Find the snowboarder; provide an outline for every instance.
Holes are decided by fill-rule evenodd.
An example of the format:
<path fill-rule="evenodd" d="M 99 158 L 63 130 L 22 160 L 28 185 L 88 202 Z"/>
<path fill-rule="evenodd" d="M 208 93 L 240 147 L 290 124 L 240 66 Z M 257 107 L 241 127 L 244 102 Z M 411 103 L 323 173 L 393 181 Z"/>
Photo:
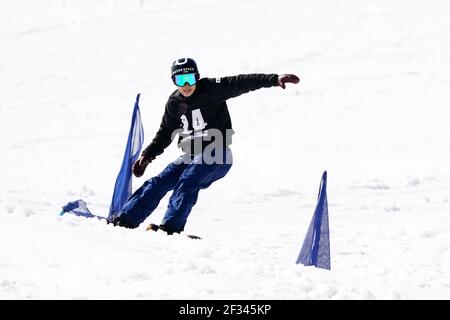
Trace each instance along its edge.
<path fill-rule="evenodd" d="M 115 225 L 131 228 L 136 228 L 154 211 L 166 193 L 173 190 L 166 213 L 161 224 L 152 230 L 162 230 L 170 234 L 182 232 L 192 208 L 196 203 L 199 191 L 208 187 L 215 181 L 225 176 L 232 166 L 231 137 L 233 133 L 231 121 L 227 106 L 226 100 L 260 88 L 278 86 L 284 89 L 286 83 L 299 83 L 299 78 L 292 74 L 245 74 L 236 76 L 217 78 L 201 78 L 195 61 L 190 58 L 182 58 L 173 62 L 171 69 L 172 80 L 177 88 L 168 99 L 160 127 L 153 141 L 143 150 L 139 159 L 133 165 L 132 170 L 135 177 L 141 177 L 149 164 L 169 146 L 175 136 L 179 133 L 178 146 L 185 152 L 178 159 L 171 163 L 158 175 L 148 180 L 130 197 L 117 215 L 113 217 L 111 222 Z"/>

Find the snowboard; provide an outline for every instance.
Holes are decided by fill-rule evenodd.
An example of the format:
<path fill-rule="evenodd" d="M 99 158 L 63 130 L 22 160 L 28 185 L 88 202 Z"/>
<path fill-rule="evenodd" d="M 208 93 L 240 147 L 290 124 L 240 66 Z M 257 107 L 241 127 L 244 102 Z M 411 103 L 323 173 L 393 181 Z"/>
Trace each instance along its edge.
<path fill-rule="evenodd" d="M 146 228 L 146 231 L 152 231 L 156 232 L 161 228 L 157 225 L 152 223 Z M 201 240 L 202 238 L 198 236 L 194 235 L 185 235 L 190 239 L 192 239 Z"/>

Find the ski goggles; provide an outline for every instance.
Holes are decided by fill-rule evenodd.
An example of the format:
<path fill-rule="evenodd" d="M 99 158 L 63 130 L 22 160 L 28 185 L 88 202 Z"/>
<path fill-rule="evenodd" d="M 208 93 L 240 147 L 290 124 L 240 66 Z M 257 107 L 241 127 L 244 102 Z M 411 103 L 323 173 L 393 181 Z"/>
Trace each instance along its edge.
<path fill-rule="evenodd" d="M 182 87 L 187 83 L 191 86 L 195 85 L 196 83 L 196 74 L 194 73 L 189 73 L 187 74 L 183 74 L 175 75 L 174 78 L 174 82 L 177 86 Z"/>

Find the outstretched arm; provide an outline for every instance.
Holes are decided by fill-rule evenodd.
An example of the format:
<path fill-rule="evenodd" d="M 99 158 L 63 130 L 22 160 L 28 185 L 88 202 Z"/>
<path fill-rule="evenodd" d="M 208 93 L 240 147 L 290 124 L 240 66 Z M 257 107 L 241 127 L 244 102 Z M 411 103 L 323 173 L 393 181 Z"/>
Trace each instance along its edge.
<path fill-rule="evenodd" d="M 294 75 L 283 75 L 279 76 L 276 74 L 241 74 L 243 75 L 210 79 L 211 83 L 210 88 L 211 93 L 217 100 L 225 100 L 236 97 L 242 94 L 262 88 L 266 88 L 276 86 L 281 86 L 284 90 L 286 82 L 299 83 L 299 78 Z"/>

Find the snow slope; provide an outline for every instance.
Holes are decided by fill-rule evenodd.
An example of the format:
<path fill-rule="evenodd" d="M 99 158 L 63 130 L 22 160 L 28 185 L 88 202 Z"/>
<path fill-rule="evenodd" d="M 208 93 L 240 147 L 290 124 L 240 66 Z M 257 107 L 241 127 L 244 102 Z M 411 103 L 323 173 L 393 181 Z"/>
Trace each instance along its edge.
<path fill-rule="evenodd" d="M 236 0 L 224 1 L 200 0 L 140 1 L 0 0 L 0 299 L 448 299 L 450 295 L 450 147 L 449 104 L 450 92 L 450 4 L 446 1 L 360 1 Z M 188 55 L 197 60 L 202 76 L 214 77 L 247 73 L 297 73 L 301 78 L 301 85 L 259 90 L 228 101 L 236 135 L 233 140 L 234 165 L 227 177 L 200 193 L 199 200 L 188 221 L 185 232 L 202 236 L 203 241 L 187 240 L 183 235 L 165 236 L 144 231 L 148 222 L 159 223 L 164 213 L 168 196 L 141 227 L 135 230 L 118 229 L 98 221 L 58 215 L 63 204 L 82 197 L 93 212 L 106 216 L 125 146 L 135 95 L 140 92 L 146 145 L 151 141 L 160 121 L 166 99 L 174 89 L 168 75 L 172 60 Z M 332 271 L 327 271 L 294 264 L 316 205 L 321 173 L 328 170 L 328 196 L 330 220 Z M 173 144 L 151 164 L 143 178 L 134 180 L 134 189 L 161 170 L 180 153 Z"/>

